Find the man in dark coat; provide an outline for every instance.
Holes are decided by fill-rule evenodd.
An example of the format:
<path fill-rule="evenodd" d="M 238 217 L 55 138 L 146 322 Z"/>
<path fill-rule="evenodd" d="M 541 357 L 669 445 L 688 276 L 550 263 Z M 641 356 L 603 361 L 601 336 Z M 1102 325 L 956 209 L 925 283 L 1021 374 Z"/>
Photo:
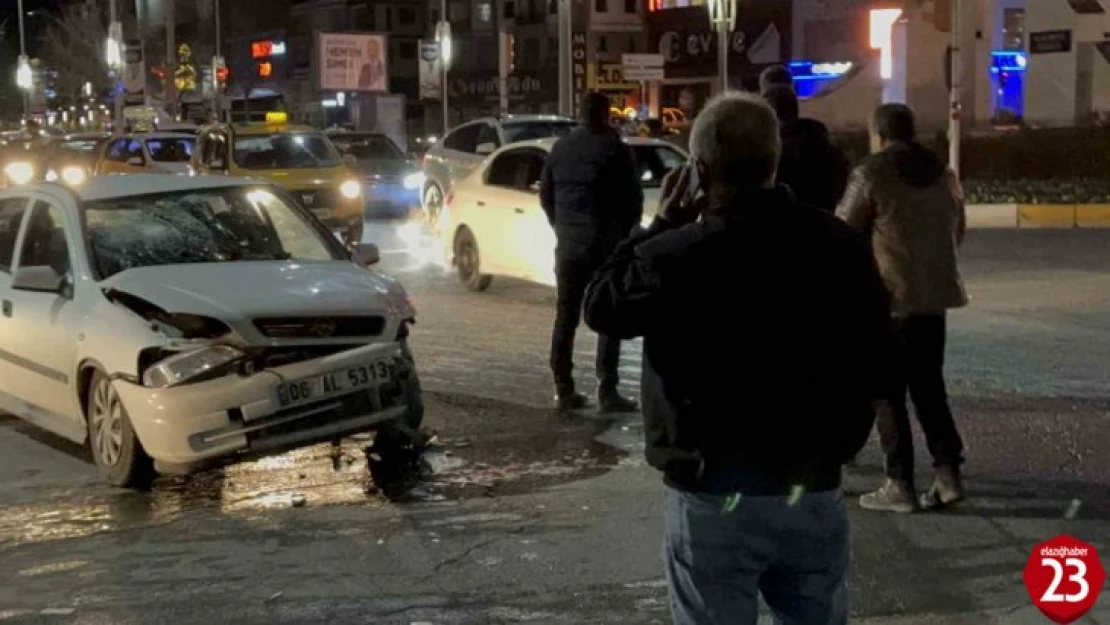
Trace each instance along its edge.
<path fill-rule="evenodd" d="M 714 623 L 756 625 L 760 593 L 781 622 L 843 625 L 847 622 L 848 518 L 840 496 L 841 464 L 864 446 L 881 402 L 889 327 L 888 299 L 864 238 L 831 215 L 799 203 L 787 188 L 773 184 L 780 146 L 775 115 L 762 99 L 750 94 L 727 94 L 709 103 L 694 122 L 691 134 L 691 165 L 676 170 L 665 179 L 659 215 L 647 230 L 622 244 L 591 282 L 585 304 L 586 321 L 594 330 L 623 338 L 644 337 L 643 408 L 647 462 L 663 472 L 665 485 L 666 565 L 674 622 L 679 625 Z M 701 191 L 705 201 L 691 200 Z"/>
<path fill-rule="evenodd" d="M 771 84 L 761 94 L 775 111 L 779 121 L 780 136 L 782 143 L 782 153 L 777 176 L 778 182 L 791 188 L 800 201 L 817 207 L 828 212 L 834 212 L 845 190 L 849 173 L 849 162 L 842 150 L 833 143 L 827 127 L 817 120 L 800 117 L 798 99 L 792 87 L 782 84 Z"/>
<path fill-rule="evenodd" d="M 586 396 L 576 391 L 572 375 L 574 342 L 586 287 L 593 274 L 615 248 L 642 220 L 643 193 L 631 151 L 619 134 L 609 123 L 610 105 L 608 97 L 592 92 L 584 99 L 584 125 L 558 141 L 546 161 L 541 180 L 540 194 L 541 204 L 556 234 L 557 307 L 550 355 L 558 407 L 567 411 L 587 406 Z M 630 412 L 636 409 L 635 403 L 618 394 L 620 350 L 620 339 L 600 334 L 597 348 L 598 403 L 600 412 Z"/>

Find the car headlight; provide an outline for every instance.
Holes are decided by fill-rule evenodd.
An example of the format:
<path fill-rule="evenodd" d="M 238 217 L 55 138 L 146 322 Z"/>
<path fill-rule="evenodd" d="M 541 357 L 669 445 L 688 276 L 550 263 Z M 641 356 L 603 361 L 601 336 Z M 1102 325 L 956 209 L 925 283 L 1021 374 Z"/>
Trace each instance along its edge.
<path fill-rule="evenodd" d="M 222 345 L 214 345 L 169 356 L 149 366 L 143 373 L 143 384 L 150 388 L 163 388 L 176 386 L 191 381 L 225 365 L 235 362 L 245 356 L 243 352 L 233 347 Z"/>
<path fill-rule="evenodd" d="M 87 180 L 87 175 L 83 167 L 70 165 L 63 168 L 61 172 L 61 178 L 64 183 L 71 186 L 75 186 L 83 184 Z"/>
<path fill-rule="evenodd" d="M 17 185 L 22 185 L 30 183 L 34 176 L 34 168 L 30 163 L 19 161 L 8 164 L 3 170 L 11 182 Z"/>
<path fill-rule="evenodd" d="M 340 187 L 340 192 L 345 198 L 350 199 L 358 198 L 361 194 L 361 186 L 358 181 L 353 180 L 349 180 L 342 183 Z"/>
<path fill-rule="evenodd" d="M 405 189 L 412 190 L 420 189 L 423 185 L 425 181 L 425 175 L 421 172 L 415 172 L 404 177 L 402 182 Z"/>
<path fill-rule="evenodd" d="M 49 169 L 46 173 L 44 177 L 45 181 L 49 182 L 53 182 L 58 180 L 58 176 L 57 172 L 53 169 Z"/>

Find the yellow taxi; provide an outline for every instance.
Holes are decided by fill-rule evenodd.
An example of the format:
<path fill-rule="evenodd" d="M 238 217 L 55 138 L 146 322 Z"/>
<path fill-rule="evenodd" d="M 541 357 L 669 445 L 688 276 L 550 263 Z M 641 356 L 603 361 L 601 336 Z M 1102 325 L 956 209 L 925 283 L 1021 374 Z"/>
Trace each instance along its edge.
<path fill-rule="evenodd" d="M 199 174 L 226 175 L 263 178 L 285 189 L 299 202 L 330 228 L 341 230 L 344 241 L 348 245 L 361 241 L 363 225 L 363 204 L 361 184 L 325 133 L 307 126 L 287 124 L 283 114 L 269 113 L 265 123 L 234 124 L 218 123 L 201 128 L 191 162 L 192 171 Z"/>
<path fill-rule="evenodd" d="M 96 174 L 123 174 L 148 173 L 186 174 L 193 154 L 196 140 L 194 136 L 184 133 L 162 132 L 160 133 L 135 133 L 112 139 L 104 146 L 96 165 Z"/>

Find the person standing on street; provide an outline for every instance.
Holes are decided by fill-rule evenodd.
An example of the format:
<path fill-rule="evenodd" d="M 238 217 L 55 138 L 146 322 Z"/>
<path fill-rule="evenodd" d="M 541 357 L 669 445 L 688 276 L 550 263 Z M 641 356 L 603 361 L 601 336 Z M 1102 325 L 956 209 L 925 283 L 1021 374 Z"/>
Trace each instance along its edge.
<path fill-rule="evenodd" d="M 546 161 L 541 177 L 540 201 L 557 237 L 556 260 L 557 304 L 550 356 L 555 385 L 557 406 L 563 410 L 581 409 L 588 404 L 586 396 L 576 391 L 572 373 L 575 336 L 580 320 L 585 289 L 592 275 L 614 249 L 642 220 L 643 194 L 631 151 L 617 131 L 609 124 L 610 102 L 603 94 L 591 93 L 584 98 L 583 115 L 585 124 L 557 142 Z M 598 338 L 596 366 L 599 410 L 604 413 L 635 412 L 636 403 L 618 394 L 620 351 L 620 340 L 602 333 Z"/>
<path fill-rule="evenodd" d="M 845 581 L 849 557 L 848 518 L 840 496 L 841 465 L 866 443 L 882 391 L 889 327 L 887 296 L 864 238 L 830 214 L 799 203 L 787 188 L 773 184 L 781 146 L 774 111 L 757 95 L 732 93 L 713 99 L 693 122 L 690 163 L 665 177 L 658 216 L 648 229 L 626 240 L 595 275 L 584 303 L 586 322 L 593 330 L 622 338 L 644 337 L 643 405 L 647 462 L 663 472 L 665 484 L 665 561 L 674 621 L 679 625 L 756 625 L 759 593 L 782 623 L 841 625 L 848 621 Z"/>
<path fill-rule="evenodd" d="M 885 459 L 886 481 L 881 488 L 860 498 L 861 508 L 901 512 L 956 503 L 965 497 L 960 472 L 963 444 L 951 412 L 943 375 L 946 334 L 946 310 L 965 306 L 968 300 L 958 268 L 958 246 L 963 242 L 967 223 L 959 181 L 934 153 L 916 141 L 914 113 L 904 104 L 886 104 L 876 109 L 871 122 L 872 155 L 853 172 L 848 189 L 836 213 L 870 239 L 876 261 L 892 301 L 896 380 L 889 391 L 890 410 L 878 414 L 878 426 Z M 908 390 L 935 466 L 935 480 L 918 502 L 914 479 L 914 452 L 906 399 Z"/>
<path fill-rule="evenodd" d="M 791 188 L 801 202 L 820 208 L 830 213 L 834 212 L 845 190 L 850 168 L 848 160 L 843 151 L 832 142 L 828 129 L 819 121 L 800 117 L 798 97 L 791 87 L 783 84 L 773 84 L 761 93 L 775 111 L 778 118 L 782 150 L 776 181 Z"/>

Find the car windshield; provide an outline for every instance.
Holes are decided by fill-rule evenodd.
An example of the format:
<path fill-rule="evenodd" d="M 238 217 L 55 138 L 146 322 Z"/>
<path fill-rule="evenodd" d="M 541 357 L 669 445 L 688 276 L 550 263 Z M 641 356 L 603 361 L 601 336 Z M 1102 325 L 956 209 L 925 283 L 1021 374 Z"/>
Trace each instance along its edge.
<path fill-rule="evenodd" d="M 396 160 L 405 158 L 405 154 L 387 137 L 380 135 L 363 135 L 352 137 L 333 137 L 333 142 L 342 154 L 354 156 L 357 160 Z"/>
<path fill-rule="evenodd" d="M 641 182 L 644 187 L 659 187 L 664 177 L 672 170 L 683 165 L 687 160 L 676 148 L 665 145 L 649 145 L 640 144 L 632 146 L 633 152 Z"/>
<path fill-rule="evenodd" d="M 103 141 L 99 139 L 79 139 L 77 140 L 70 140 L 59 143 L 58 147 L 62 149 L 67 150 L 84 153 L 89 153 L 94 151 Z"/>
<path fill-rule="evenodd" d="M 334 246 L 304 212 L 265 188 L 235 187 L 234 188 L 168 193 L 90 202 L 85 205 L 87 231 L 93 261 L 102 279 L 132 268 L 185 264 L 284 260 L 295 261 L 329 261 L 338 259 Z"/>
<path fill-rule="evenodd" d="M 321 168 L 335 167 L 340 164 L 340 155 L 327 137 L 318 133 L 283 133 L 279 134 L 255 136 L 241 136 L 234 140 L 234 159 L 239 166 L 245 169 L 259 170 L 274 169 Z"/>
<path fill-rule="evenodd" d="M 196 140 L 191 138 L 167 138 L 149 139 L 145 142 L 152 159 L 157 162 L 172 163 L 188 163 L 191 159 Z"/>
<path fill-rule="evenodd" d="M 504 123 L 502 129 L 507 143 L 554 137 L 561 137 L 569 133 L 577 126 L 577 122 L 569 120 L 550 120 Z"/>

